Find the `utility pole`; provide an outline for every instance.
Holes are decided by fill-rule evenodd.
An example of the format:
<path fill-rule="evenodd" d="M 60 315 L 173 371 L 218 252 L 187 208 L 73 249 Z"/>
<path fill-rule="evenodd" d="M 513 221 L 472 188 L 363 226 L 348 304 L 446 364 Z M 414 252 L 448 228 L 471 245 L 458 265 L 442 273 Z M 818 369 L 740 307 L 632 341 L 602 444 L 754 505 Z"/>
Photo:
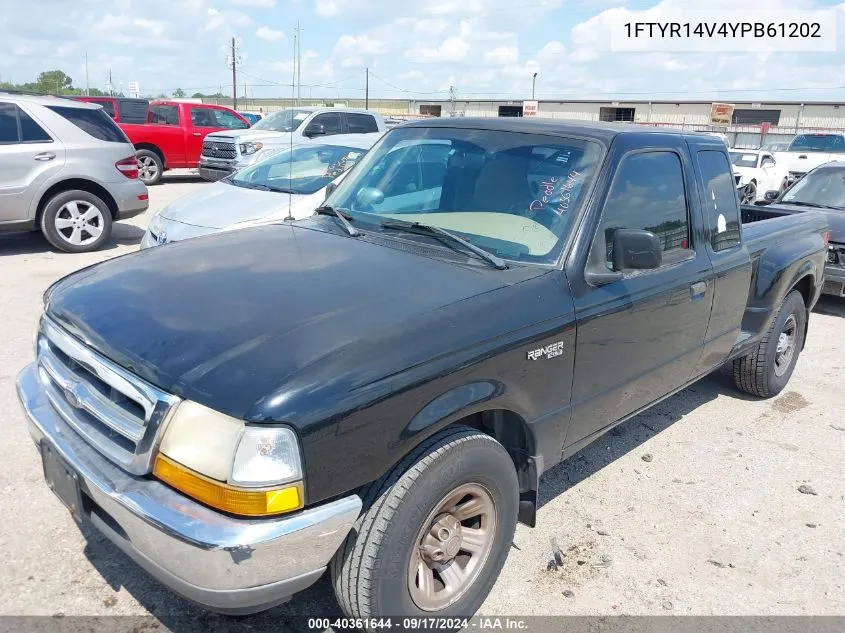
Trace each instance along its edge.
<path fill-rule="evenodd" d="M 292 85 L 291 83 L 292 91 L 292 101 L 294 101 L 296 96 L 296 88 L 297 66 L 296 62 L 297 56 L 297 51 L 298 33 L 294 35 L 293 49 L 293 68 Z M 298 101 L 294 104 L 298 105 Z"/>
<path fill-rule="evenodd" d="M 456 114 L 455 107 L 456 90 L 454 86 L 450 85 L 449 93 L 450 97 L 451 107 L 451 117 L 455 117 Z"/>
<path fill-rule="evenodd" d="M 109 96 L 114 96 L 113 84 L 112 77 L 112 72 L 110 67 L 109 70 L 109 79 L 108 86 Z"/>
<path fill-rule="evenodd" d="M 86 87 L 86 96 L 90 96 L 89 70 L 88 69 L 88 54 L 86 49 L 84 59 L 85 57 L 85 65 Z"/>
<path fill-rule="evenodd" d="M 296 102 L 298 106 L 301 98 L 301 30 L 298 20 L 296 30 L 296 75 L 297 91 Z"/>
<path fill-rule="evenodd" d="M 535 98 L 535 94 L 536 80 L 538 74 L 536 71 L 533 75 L 532 84 L 532 100 L 536 99 Z"/>
<path fill-rule="evenodd" d="M 237 66 L 236 43 L 235 37 L 232 37 L 231 42 L 231 53 L 232 75 L 232 87 L 233 105 L 233 109 L 237 109 L 237 87 L 236 70 Z"/>
<path fill-rule="evenodd" d="M 369 95 L 369 72 L 368 67 L 364 70 L 366 70 L 365 91 L 365 109 L 368 109 Z"/>

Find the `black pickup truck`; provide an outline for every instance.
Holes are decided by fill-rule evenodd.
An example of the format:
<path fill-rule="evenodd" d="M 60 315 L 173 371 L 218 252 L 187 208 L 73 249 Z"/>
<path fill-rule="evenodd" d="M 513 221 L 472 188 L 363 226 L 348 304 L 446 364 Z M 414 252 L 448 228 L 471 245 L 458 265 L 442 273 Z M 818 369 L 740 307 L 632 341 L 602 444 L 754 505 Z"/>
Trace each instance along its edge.
<path fill-rule="evenodd" d="M 79 520 L 89 521 L 146 570 L 177 593 L 218 612 L 240 614 L 264 610 L 314 583 L 328 568 L 342 609 L 348 616 L 469 616 L 482 604 L 505 562 L 518 520 L 533 527 L 541 474 L 616 425 L 727 363 L 739 389 L 766 399 L 783 390 L 803 349 L 810 311 L 821 294 L 828 226 L 822 214 L 806 213 L 743 225 L 726 146 L 711 136 L 610 125 L 510 119 L 430 119 L 392 128 L 308 219 L 189 240 L 93 265 L 59 281 L 46 292 L 35 361 L 18 375 L 18 391 L 51 488 Z"/>

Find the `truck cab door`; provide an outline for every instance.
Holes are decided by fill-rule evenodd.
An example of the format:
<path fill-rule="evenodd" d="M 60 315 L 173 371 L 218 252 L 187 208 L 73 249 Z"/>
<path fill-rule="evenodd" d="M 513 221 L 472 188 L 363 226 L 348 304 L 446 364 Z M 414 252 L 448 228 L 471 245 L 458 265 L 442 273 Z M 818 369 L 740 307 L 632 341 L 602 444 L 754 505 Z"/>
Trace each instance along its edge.
<path fill-rule="evenodd" d="M 565 446 L 576 447 L 607 427 L 635 413 L 686 384 L 701 353 L 713 296 L 713 285 L 707 282 L 711 265 L 696 228 L 701 225 L 694 173 L 684 141 L 672 136 L 623 135 L 615 139 L 607 164 L 617 167 L 598 186 L 590 219 L 585 222 L 576 248 L 566 267 L 575 303 L 577 330 L 577 345 L 572 396 L 572 418 Z M 662 250 L 662 261 L 652 269 L 614 271 L 614 234 L 620 229 L 645 230 L 656 236 Z"/>
<path fill-rule="evenodd" d="M 148 125 L 153 125 L 157 127 L 148 131 L 148 137 L 157 144 L 164 154 L 165 158 L 166 168 L 181 168 L 185 167 L 186 140 L 185 136 L 189 123 L 185 122 L 179 106 L 174 104 L 155 104 L 149 106 L 148 115 Z"/>
<path fill-rule="evenodd" d="M 694 371 L 695 375 L 702 375 L 724 362 L 741 335 L 741 324 L 747 305 L 752 272 L 750 257 L 742 241 L 742 230 L 739 204 L 731 178 L 728 157 L 722 149 L 712 145 L 690 146 L 697 167 L 696 172 L 703 219 L 703 245 L 713 265 L 709 281 L 714 287 L 713 305 L 701 357 Z"/>

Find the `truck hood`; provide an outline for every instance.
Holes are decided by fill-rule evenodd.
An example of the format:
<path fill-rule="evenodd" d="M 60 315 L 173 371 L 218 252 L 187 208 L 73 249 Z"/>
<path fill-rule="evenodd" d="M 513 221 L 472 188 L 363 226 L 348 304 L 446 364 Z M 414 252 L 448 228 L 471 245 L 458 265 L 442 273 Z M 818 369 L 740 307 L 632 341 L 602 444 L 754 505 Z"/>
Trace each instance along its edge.
<path fill-rule="evenodd" d="M 169 220 L 203 228 L 222 229 L 238 223 L 260 220 L 268 216 L 286 215 L 289 205 L 299 208 L 299 203 L 312 196 L 300 195 L 250 189 L 220 182 L 215 182 L 178 199 L 161 211 L 161 216 Z"/>
<path fill-rule="evenodd" d="M 769 209 L 784 213 L 792 214 L 813 211 L 823 213 L 826 217 L 830 228 L 831 238 L 831 242 L 836 242 L 841 244 L 845 244 L 845 210 L 829 210 L 806 206 L 774 203 L 763 207 L 763 209 Z"/>
<path fill-rule="evenodd" d="M 832 161 L 845 159 L 845 155 L 820 152 L 776 152 L 774 155 L 778 164 L 783 166 L 785 171 L 793 171 L 801 173 L 806 173 L 818 166 Z"/>
<path fill-rule="evenodd" d="M 390 240 L 379 243 L 328 231 L 329 217 L 234 231 L 137 252 L 83 269 L 57 282 L 48 293 L 46 313 L 61 326 L 115 362 L 162 389 L 242 419 L 269 420 L 267 398 L 278 412 L 295 386 L 301 396 L 338 383 L 344 394 L 372 383 L 444 353 L 431 339 L 453 336 L 457 329 L 443 308 L 546 272 L 539 268 L 515 267 L 502 272 L 480 264 L 462 265 L 409 251 Z M 464 331 L 456 344 L 467 345 L 474 334 Z M 297 418 L 306 412 L 295 410 L 290 417 Z"/>
<path fill-rule="evenodd" d="M 222 139 L 228 138 L 240 141 L 265 141 L 276 143 L 289 142 L 291 137 L 291 133 L 285 132 L 277 132 L 269 130 L 259 130 L 248 128 L 247 129 L 219 131 L 210 134 L 205 137 L 209 139 L 217 138 Z"/>

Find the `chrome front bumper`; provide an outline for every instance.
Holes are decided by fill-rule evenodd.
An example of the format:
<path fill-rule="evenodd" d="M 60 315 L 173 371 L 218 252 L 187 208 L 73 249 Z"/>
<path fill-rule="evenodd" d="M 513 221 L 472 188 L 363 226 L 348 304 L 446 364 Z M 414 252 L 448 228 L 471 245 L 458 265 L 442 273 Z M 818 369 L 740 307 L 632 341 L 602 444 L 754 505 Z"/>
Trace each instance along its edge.
<path fill-rule="evenodd" d="M 354 495 L 281 518 L 259 519 L 238 519 L 214 511 L 193 501 L 154 479 L 131 476 L 108 460 L 81 439 L 64 421 L 48 401 L 33 363 L 22 370 L 17 379 L 18 394 L 28 421 L 29 431 L 36 443 L 48 442 L 78 476 L 83 508 L 81 515 L 152 576 L 178 594 L 211 610 L 232 614 L 254 613 L 272 607 L 314 583 L 321 575 L 360 513 L 362 501 Z"/>

